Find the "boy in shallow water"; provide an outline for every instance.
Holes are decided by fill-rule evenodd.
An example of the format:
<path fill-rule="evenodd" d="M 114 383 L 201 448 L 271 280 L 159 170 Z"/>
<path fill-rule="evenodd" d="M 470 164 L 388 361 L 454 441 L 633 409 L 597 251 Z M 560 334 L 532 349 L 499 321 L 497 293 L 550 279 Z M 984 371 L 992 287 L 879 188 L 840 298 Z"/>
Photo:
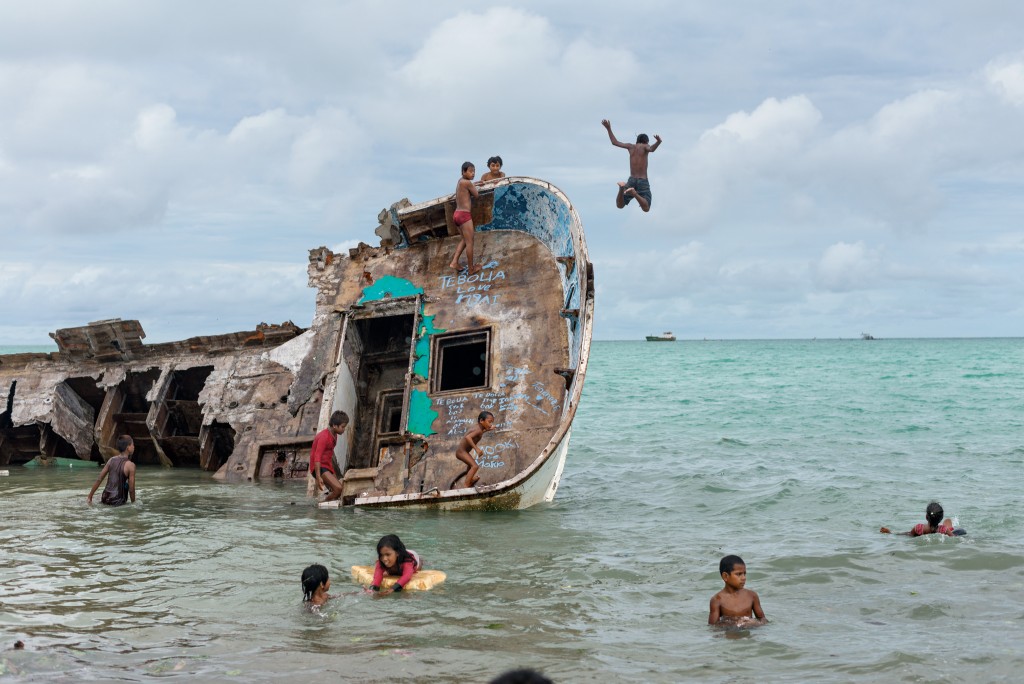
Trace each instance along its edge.
<path fill-rule="evenodd" d="M 728 555 L 720 560 L 719 570 L 726 587 L 711 598 L 708 625 L 725 624 L 740 626 L 751 626 L 765 624 L 767 620 L 761 607 L 757 593 L 745 588 L 746 576 L 746 567 L 744 561 L 736 555 Z"/>

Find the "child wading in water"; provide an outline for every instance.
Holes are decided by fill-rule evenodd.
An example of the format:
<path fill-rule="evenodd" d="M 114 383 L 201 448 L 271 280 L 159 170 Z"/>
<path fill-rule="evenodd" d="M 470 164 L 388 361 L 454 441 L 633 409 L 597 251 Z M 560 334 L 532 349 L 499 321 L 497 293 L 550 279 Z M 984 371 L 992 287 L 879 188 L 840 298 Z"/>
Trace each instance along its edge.
<path fill-rule="evenodd" d="M 746 578 L 746 566 L 742 559 L 735 555 L 729 555 L 721 559 L 719 569 L 726 587 L 711 598 L 708 625 L 714 625 L 722 622 L 739 626 L 750 626 L 763 624 L 767 622 L 756 592 L 745 588 Z"/>
<path fill-rule="evenodd" d="M 474 233 L 471 210 L 473 197 L 479 197 L 478 188 L 474 185 L 475 167 L 472 163 L 467 161 L 462 166 L 462 175 L 457 184 L 455 195 L 456 199 L 456 208 L 453 214 L 453 221 L 460 233 L 461 238 L 449 267 L 459 271 L 459 258 L 464 250 L 467 257 L 467 271 L 470 276 L 483 270 L 480 266 L 474 265 L 473 247 Z"/>
<path fill-rule="evenodd" d="M 480 181 L 483 182 L 504 178 L 506 174 L 500 170 L 504 164 L 500 156 L 492 156 L 487 160 L 488 172 L 484 173 Z"/>
<path fill-rule="evenodd" d="M 477 475 L 479 466 L 472 454 L 475 450 L 478 456 L 482 456 L 478 444 L 484 433 L 494 429 L 494 415 L 488 411 L 483 411 L 478 415 L 478 424 L 462 438 L 456 447 L 456 458 L 467 464 L 468 469 L 453 481 L 451 487 L 454 488 L 457 481 L 464 476 L 467 488 L 474 486 L 479 479 Z"/>
<path fill-rule="evenodd" d="M 302 573 L 301 580 L 304 596 L 303 601 L 309 608 L 316 608 L 322 605 L 334 596 L 327 594 L 330 587 L 330 580 L 326 567 L 320 564 L 314 564 L 307 567 Z"/>
<path fill-rule="evenodd" d="M 125 504 L 129 499 L 133 504 L 136 500 L 135 482 L 136 466 L 131 460 L 135 450 L 133 439 L 129 435 L 125 434 L 119 437 L 116 444 L 119 454 L 107 461 L 87 496 L 87 503 L 91 504 L 95 493 L 103 479 L 107 477 L 107 483 L 101 495 L 101 503 L 113 506 L 119 506 Z"/>
<path fill-rule="evenodd" d="M 423 567 L 419 557 L 414 551 L 407 549 L 397 535 L 386 535 L 379 540 L 377 547 L 378 560 L 375 567 L 371 590 L 384 595 L 394 592 L 401 592 L 411 579 L 414 573 Z M 381 589 L 384 574 L 400 577 L 390 589 Z"/>
<path fill-rule="evenodd" d="M 931 502 L 926 509 L 926 523 L 920 523 L 907 532 L 895 533 L 912 537 L 934 534 L 939 534 L 950 536 L 966 534 L 962 529 L 954 529 L 952 520 L 948 518 L 943 520 L 944 512 L 942 506 L 936 502 Z M 890 534 L 893 532 L 887 527 L 881 527 L 880 532 L 884 534 Z"/>

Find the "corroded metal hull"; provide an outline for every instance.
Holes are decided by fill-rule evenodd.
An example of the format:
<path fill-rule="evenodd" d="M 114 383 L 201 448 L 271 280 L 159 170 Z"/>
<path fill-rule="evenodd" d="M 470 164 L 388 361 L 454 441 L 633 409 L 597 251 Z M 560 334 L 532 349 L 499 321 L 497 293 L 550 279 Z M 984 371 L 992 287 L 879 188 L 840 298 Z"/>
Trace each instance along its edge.
<path fill-rule="evenodd" d="M 309 280 L 318 291 L 316 312 L 309 328 L 263 325 L 255 331 L 148 346 L 138 322 L 113 320 L 55 332 L 58 353 L 0 358 L 0 438 L 0 465 L 38 458 L 76 457 L 98 462 L 109 457 L 116 434 L 133 434 L 140 463 L 204 468 L 223 481 L 305 478 L 311 441 L 335 410 L 344 410 L 352 419 L 334 454 L 345 492 L 338 506 L 441 508 L 447 509 L 524 508 L 553 497 L 565 462 L 571 425 L 582 392 L 590 346 L 594 299 L 593 275 L 579 218 L 565 194 L 546 182 L 520 177 L 484 184 L 473 210 L 479 274 L 460 273 L 447 268 L 459 238 L 451 219 L 455 202 L 452 195 L 416 205 L 403 201 L 380 213 L 380 247 L 361 245 L 344 256 L 321 247 L 310 251 Z M 454 456 L 455 446 L 483 409 L 495 414 L 496 429 L 481 440 L 480 483 L 468 490 L 460 481 L 464 467 Z"/>

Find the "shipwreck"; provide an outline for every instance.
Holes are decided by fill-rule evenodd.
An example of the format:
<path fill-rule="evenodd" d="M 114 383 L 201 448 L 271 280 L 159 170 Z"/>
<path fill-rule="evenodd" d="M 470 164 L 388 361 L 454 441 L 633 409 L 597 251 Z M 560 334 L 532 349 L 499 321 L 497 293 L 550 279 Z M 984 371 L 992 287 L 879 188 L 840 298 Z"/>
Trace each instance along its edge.
<path fill-rule="evenodd" d="M 379 214 L 378 247 L 361 243 L 344 256 L 321 246 L 309 252 L 309 284 L 317 290 L 315 314 L 309 327 L 261 324 L 253 330 L 149 345 L 139 321 L 113 319 L 53 332 L 57 352 L 0 355 L 0 465 L 52 464 L 63 458 L 100 463 L 113 456 L 116 436 L 126 432 L 136 440 L 136 464 L 206 470 L 219 481 L 246 482 L 277 478 L 306 480 L 311 442 L 334 410 L 345 410 L 352 422 L 334 451 L 345 492 L 337 506 L 516 509 L 552 500 L 558 487 L 583 386 L 590 346 L 594 300 L 594 277 L 580 220 L 568 198 L 551 183 L 528 177 L 511 177 L 482 184 L 473 208 L 478 274 L 459 273 L 447 267 L 458 241 L 452 195 L 413 205 L 404 199 Z M 483 409 L 495 414 L 496 428 L 481 440 L 480 482 L 473 488 L 452 488 L 466 466 L 453 457 L 456 444 Z"/>

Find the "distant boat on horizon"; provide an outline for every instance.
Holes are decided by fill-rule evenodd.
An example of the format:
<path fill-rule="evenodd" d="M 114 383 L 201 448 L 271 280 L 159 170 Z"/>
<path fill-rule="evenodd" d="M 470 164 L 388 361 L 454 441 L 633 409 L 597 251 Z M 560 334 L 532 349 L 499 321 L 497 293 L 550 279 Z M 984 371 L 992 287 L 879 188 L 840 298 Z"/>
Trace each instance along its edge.
<path fill-rule="evenodd" d="M 674 336 L 672 332 L 665 332 L 660 335 L 650 335 L 646 336 L 646 341 L 650 342 L 661 341 L 676 341 L 676 337 Z"/>
<path fill-rule="evenodd" d="M 872 335 L 868 333 L 863 333 L 862 331 L 861 336 L 862 340 L 875 340 L 876 338 Z"/>

